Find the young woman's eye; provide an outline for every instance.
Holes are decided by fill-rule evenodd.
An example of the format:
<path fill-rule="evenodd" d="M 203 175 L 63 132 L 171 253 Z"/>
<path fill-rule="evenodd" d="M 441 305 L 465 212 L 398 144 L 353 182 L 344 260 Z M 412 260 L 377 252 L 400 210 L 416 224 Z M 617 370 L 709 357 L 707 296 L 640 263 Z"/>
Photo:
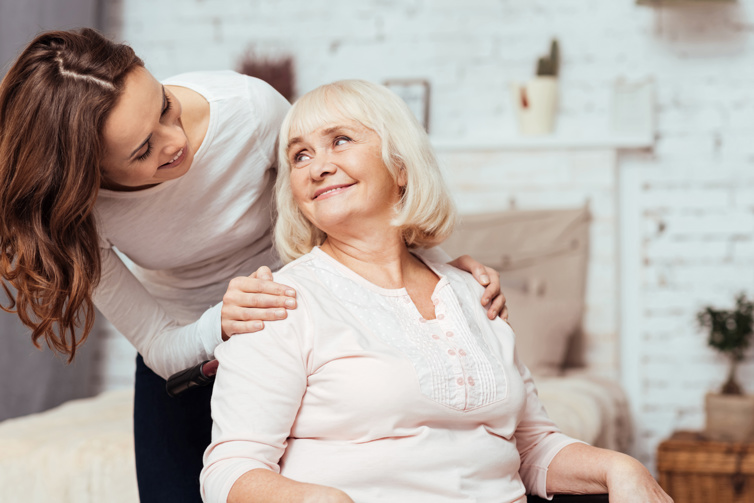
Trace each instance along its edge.
<path fill-rule="evenodd" d="M 171 110 L 172 106 L 172 102 L 167 93 L 164 93 L 165 105 L 161 113 L 161 117 L 163 117 Z M 151 141 L 147 141 L 147 149 L 143 155 L 136 157 L 136 161 L 143 161 L 147 159 L 150 155 L 152 150 L 152 146 Z"/>
<path fill-rule="evenodd" d="M 143 154 L 135 159 L 138 161 L 142 161 L 146 160 L 149 156 L 152 150 L 152 146 L 151 142 L 147 142 L 147 149 L 144 154 Z"/>
<path fill-rule="evenodd" d="M 165 106 L 162 112 L 161 111 L 161 116 L 162 116 L 166 115 L 169 110 L 171 110 L 172 106 L 172 102 L 167 94 L 165 94 Z"/>

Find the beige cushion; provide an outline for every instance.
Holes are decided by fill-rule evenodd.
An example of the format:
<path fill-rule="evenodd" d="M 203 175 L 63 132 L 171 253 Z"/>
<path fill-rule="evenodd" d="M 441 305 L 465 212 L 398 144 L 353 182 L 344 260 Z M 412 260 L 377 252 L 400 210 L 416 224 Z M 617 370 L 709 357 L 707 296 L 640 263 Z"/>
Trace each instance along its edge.
<path fill-rule="evenodd" d="M 501 283 L 508 302 L 511 324 L 517 335 L 517 343 L 522 359 L 536 375 L 553 375 L 559 373 L 564 364 L 571 337 L 580 330 L 583 313 L 588 253 L 589 211 L 584 208 L 528 211 L 512 211 L 462 216 L 454 234 L 441 246 L 450 256 L 469 255 L 488 266 L 496 268 L 501 274 Z"/>
<path fill-rule="evenodd" d="M 561 373 L 569 347 L 570 338 L 579 329 L 582 316 L 582 305 L 577 299 L 557 299 L 542 297 L 516 289 L 504 289 L 510 314 L 508 320 L 516 335 L 516 344 L 518 355 L 535 376 L 555 376 Z"/>

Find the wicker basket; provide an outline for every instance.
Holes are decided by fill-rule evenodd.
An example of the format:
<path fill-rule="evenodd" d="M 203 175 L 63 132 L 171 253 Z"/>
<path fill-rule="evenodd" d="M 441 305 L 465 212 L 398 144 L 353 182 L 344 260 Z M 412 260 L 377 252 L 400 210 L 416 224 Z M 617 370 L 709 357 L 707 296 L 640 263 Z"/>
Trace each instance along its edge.
<path fill-rule="evenodd" d="M 661 443 L 658 449 L 657 462 L 660 484 L 676 503 L 754 503 L 754 443 L 719 442 L 707 440 L 698 432 L 682 432 L 675 432 L 671 438 Z"/>

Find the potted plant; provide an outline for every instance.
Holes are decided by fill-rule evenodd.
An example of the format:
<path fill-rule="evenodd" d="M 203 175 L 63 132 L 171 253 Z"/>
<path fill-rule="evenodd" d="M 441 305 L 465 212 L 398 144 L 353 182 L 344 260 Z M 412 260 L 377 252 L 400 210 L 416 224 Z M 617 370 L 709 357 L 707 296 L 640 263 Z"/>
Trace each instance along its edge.
<path fill-rule="evenodd" d="M 738 365 L 743 359 L 751 341 L 754 322 L 754 304 L 742 293 L 736 297 L 734 309 L 722 310 L 707 306 L 697 313 L 697 320 L 700 326 L 708 330 L 708 345 L 729 359 L 728 376 L 719 393 L 708 393 L 705 398 L 706 420 L 705 435 L 712 440 L 727 441 L 744 441 L 754 439 L 754 396 L 745 394 L 736 377 Z"/>
<path fill-rule="evenodd" d="M 557 105 L 558 77 L 560 62 L 559 45 L 557 39 L 552 39 L 549 54 L 538 58 L 535 77 L 527 82 L 511 84 L 513 103 L 517 114 L 521 135 L 541 135 L 551 133 L 554 128 L 554 122 Z"/>

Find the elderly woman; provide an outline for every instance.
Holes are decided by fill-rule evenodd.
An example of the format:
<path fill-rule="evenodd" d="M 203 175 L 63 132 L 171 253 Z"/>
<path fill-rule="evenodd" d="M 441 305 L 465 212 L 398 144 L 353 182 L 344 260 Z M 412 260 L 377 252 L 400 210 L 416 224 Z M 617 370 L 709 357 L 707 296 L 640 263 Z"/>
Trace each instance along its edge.
<path fill-rule="evenodd" d="M 202 481 L 203 498 L 208 502 L 297 501 L 348 502 L 525 502 L 527 494 L 610 492 L 612 502 L 670 502 L 643 465 L 625 455 L 591 447 L 563 435 L 548 418 L 538 398 L 529 372 L 516 355 L 514 333 L 502 319 L 490 320 L 478 302 L 482 287 L 468 274 L 448 265 L 419 258 L 413 251 L 438 244 L 453 231 L 454 210 L 426 136 L 401 100 L 383 87 L 361 81 L 343 81 L 318 88 L 298 100 L 281 126 L 275 237 L 278 251 L 289 262 L 274 278 L 297 289 L 300 307 L 261 333 L 235 336 L 216 350 L 220 365 L 212 401 L 214 425 L 212 443 L 206 452 Z"/>

